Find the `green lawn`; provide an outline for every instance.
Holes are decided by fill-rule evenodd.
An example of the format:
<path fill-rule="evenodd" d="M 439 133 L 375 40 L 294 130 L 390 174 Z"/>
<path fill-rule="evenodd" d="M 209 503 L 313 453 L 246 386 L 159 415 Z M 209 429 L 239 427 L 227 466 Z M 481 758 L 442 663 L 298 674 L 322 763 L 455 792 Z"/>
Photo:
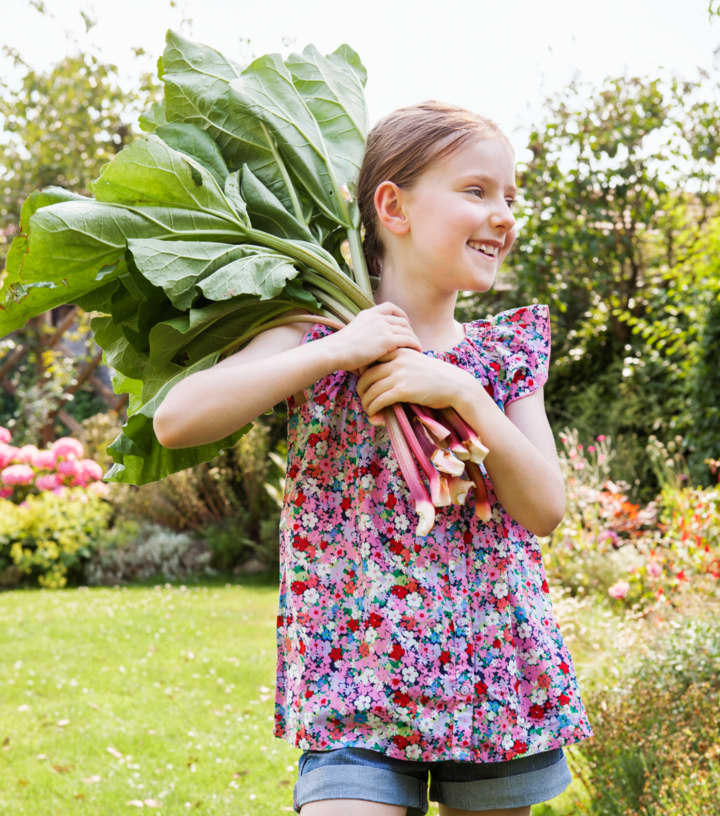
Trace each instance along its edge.
<path fill-rule="evenodd" d="M 0 813 L 21 816 L 90 814 L 100 816 L 147 811 L 169 814 L 266 815 L 292 811 L 292 797 L 300 751 L 272 735 L 275 668 L 275 627 L 278 587 L 260 577 L 237 582 L 54 590 L 32 589 L 0 593 L 0 671 L 4 682 L 0 705 Z M 533 816 L 556 816 L 580 812 L 575 780 L 564 794 L 533 809 Z M 429 816 L 438 815 L 437 805 L 432 804 Z"/>

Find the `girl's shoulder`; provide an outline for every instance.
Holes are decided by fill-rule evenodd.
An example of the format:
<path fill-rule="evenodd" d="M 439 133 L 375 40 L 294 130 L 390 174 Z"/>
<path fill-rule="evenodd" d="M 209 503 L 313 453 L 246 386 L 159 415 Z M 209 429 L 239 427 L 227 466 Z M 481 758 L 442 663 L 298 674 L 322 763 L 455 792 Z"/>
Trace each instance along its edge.
<path fill-rule="evenodd" d="M 551 349 L 551 337 L 549 307 L 545 304 L 532 303 L 527 305 L 511 308 L 466 324 L 466 333 L 479 351 L 484 362 L 493 371 L 501 393 L 503 403 L 507 403 L 526 395 L 544 385 L 548 378 Z"/>

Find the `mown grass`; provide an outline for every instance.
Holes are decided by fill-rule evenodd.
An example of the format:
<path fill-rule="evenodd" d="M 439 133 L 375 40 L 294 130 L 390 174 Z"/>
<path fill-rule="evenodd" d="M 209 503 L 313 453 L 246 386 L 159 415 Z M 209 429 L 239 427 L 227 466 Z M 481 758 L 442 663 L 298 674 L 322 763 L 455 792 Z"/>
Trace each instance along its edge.
<path fill-rule="evenodd" d="M 168 814 L 196 813 L 229 816 L 290 812 L 300 750 L 273 736 L 277 583 L 259 575 L 239 583 L 213 582 L 56 590 L 26 589 L 0 593 L 0 665 L 4 689 L 0 702 L 0 814 L 129 814 L 140 809 Z M 612 615 L 606 608 L 593 611 L 557 596 L 556 612 L 577 666 L 581 685 L 591 682 L 590 664 L 608 665 L 608 651 L 617 640 Z M 587 794 L 576 779 L 564 793 L 549 802 L 533 806 L 533 816 L 564 816 L 586 810 Z M 581 744 L 565 748 L 571 762 L 582 764 Z M 437 804 L 431 804 L 429 816 L 438 816 Z"/>

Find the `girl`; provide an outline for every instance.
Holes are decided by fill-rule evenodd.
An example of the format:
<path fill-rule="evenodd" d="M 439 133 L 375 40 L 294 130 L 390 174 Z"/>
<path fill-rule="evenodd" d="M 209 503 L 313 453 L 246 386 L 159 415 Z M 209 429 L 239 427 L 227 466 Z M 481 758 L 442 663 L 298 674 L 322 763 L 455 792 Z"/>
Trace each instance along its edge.
<path fill-rule="evenodd" d="M 288 406 L 288 466 L 281 522 L 275 735 L 302 749 L 293 807 L 302 816 L 423 816 L 430 800 L 438 800 L 441 816 L 530 816 L 530 805 L 558 795 L 572 781 L 562 747 L 593 736 L 580 695 L 573 663 L 554 618 L 537 537 L 550 534 L 564 515 L 564 484 L 542 398 L 551 348 L 548 306 L 531 304 L 461 325 L 453 317 L 459 290 L 488 291 L 514 240 L 514 157 L 508 140 L 493 122 L 460 108 L 429 102 L 386 115 L 371 131 L 358 181 L 358 200 L 365 232 L 364 247 L 371 272 L 379 276 L 374 305 L 337 332 L 323 324 L 283 326 L 259 334 L 240 352 L 174 386 L 155 418 L 155 431 L 164 446 L 181 447 L 221 439 L 285 398 Z M 426 538 L 413 535 L 418 519 L 379 412 L 396 402 L 412 402 L 435 408 L 454 407 L 490 450 L 482 467 L 493 516 L 485 523 L 475 515 L 471 492 L 466 504 L 438 508 L 435 523 Z"/>

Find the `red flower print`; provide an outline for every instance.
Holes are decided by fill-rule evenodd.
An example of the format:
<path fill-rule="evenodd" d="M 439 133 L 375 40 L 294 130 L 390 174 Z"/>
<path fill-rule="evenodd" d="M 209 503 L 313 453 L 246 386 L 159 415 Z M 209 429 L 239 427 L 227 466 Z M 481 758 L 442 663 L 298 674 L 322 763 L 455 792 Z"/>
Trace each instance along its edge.
<path fill-rule="evenodd" d="M 294 581 L 291 585 L 291 589 L 293 593 L 298 594 L 298 595 L 303 593 L 307 587 L 306 583 L 303 581 Z"/>
<path fill-rule="evenodd" d="M 542 590 L 543 592 L 547 594 L 549 593 L 549 587 L 546 579 L 543 579 L 542 586 L 541 584 Z"/>
<path fill-rule="evenodd" d="M 408 707 L 410 702 L 410 698 L 408 694 L 403 692 L 396 691 L 393 698 L 395 703 L 400 706 Z"/>
<path fill-rule="evenodd" d="M 368 621 L 368 626 L 372 628 L 377 628 L 381 625 L 383 618 L 377 613 L 374 612 L 370 614 Z"/>
<path fill-rule="evenodd" d="M 483 387 L 489 395 L 490 397 L 494 399 L 494 390 L 492 385 L 490 384 L 485 384 Z"/>
<path fill-rule="evenodd" d="M 475 683 L 474 689 L 477 695 L 483 695 L 487 692 L 487 688 L 486 684 L 481 681 Z"/>
<path fill-rule="evenodd" d="M 299 507 L 306 502 L 306 497 L 302 491 L 299 491 L 296 497 L 294 502 L 295 506 Z"/>
<path fill-rule="evenodd" d="M 352 505 L 351 499 L 350 498 L 346 496 L 342 501 L 340 507 L 345 511 L 349 510 Z"/>
<path fill-rule="evenodd" d="M 356 632 L 359 628 L 359 621 L 351 618 L 348 622 L 348 627 L 351 631 Z"/>
<path fill-rule="evenodd" d="M 394 660 L 400 660 L 405 654 L 405 650 L 398 643 L 394 643 L 391 651 L 389 654 L 390 658 Z"/>
<path fill-rule="evenodd" d="M 342 658 L 342 649 L 338 647 L 334 647 L 330 652 L 330 658 L 333 662 L 338 661 Z"/>
<path fill-rule="evenodd" d="M 393 494 L 389 494 L 385 502 L 385 506 L 390 509 L 392 509 L 396 506 L 397 502 L 397 497 Z"/>
<path fill-rule="evenodd" d="M 409 591 L 406 586 L 398 585 L 394 585 L 391 589 L 391 593 L 397 597 L 404 599 Z"/>
<path fill-rule="evenodd" d="M 543 707 L 538 705 L 533 705 L 530 709 L 529 714 L 532 719 L 543 719 L 545 715 L 545 711 Z"/>
<path fill-rule="evenodd" d="M 318 405 L 323 405 L 327 402 L 329 398 L 327 393 L 323 392 L 318 394 L 314 396 L 314 400 Z"/>
<path fill-rule="evenodd" d="M 447 650 L 443 650 L 440 655 L 440 661 L 443 665 L 447 664 L 450 660 L 451 659 L 450 652 Z"/>
<path fill-rule="evenodd" d="M 567 675 L 569 672 L 569 665 L 563 661 L 559 664 L 559 668 L 561 669 L 563 673 Z"/>
<path fill-rule="evenodd" d="M 389 545 L 389 549 L 392 553 L 396 555 L 400 555 L 404 549 L 402 544 L 394 539 Z"/>
<path fill-rule="evenodd" d="M 569 703 L 570 699 L 567 695 L 563 694 L 562 694 L 558 697 L 558 701 L 561 705 L 565 705 Z"/>
<path fill-rule="evenodd" d="M 392 738 L 394 744 L 399 748 L 403 750 L 406 748 L 409 743 L 408 739 L 403 736 L 397 735 Z"/>

